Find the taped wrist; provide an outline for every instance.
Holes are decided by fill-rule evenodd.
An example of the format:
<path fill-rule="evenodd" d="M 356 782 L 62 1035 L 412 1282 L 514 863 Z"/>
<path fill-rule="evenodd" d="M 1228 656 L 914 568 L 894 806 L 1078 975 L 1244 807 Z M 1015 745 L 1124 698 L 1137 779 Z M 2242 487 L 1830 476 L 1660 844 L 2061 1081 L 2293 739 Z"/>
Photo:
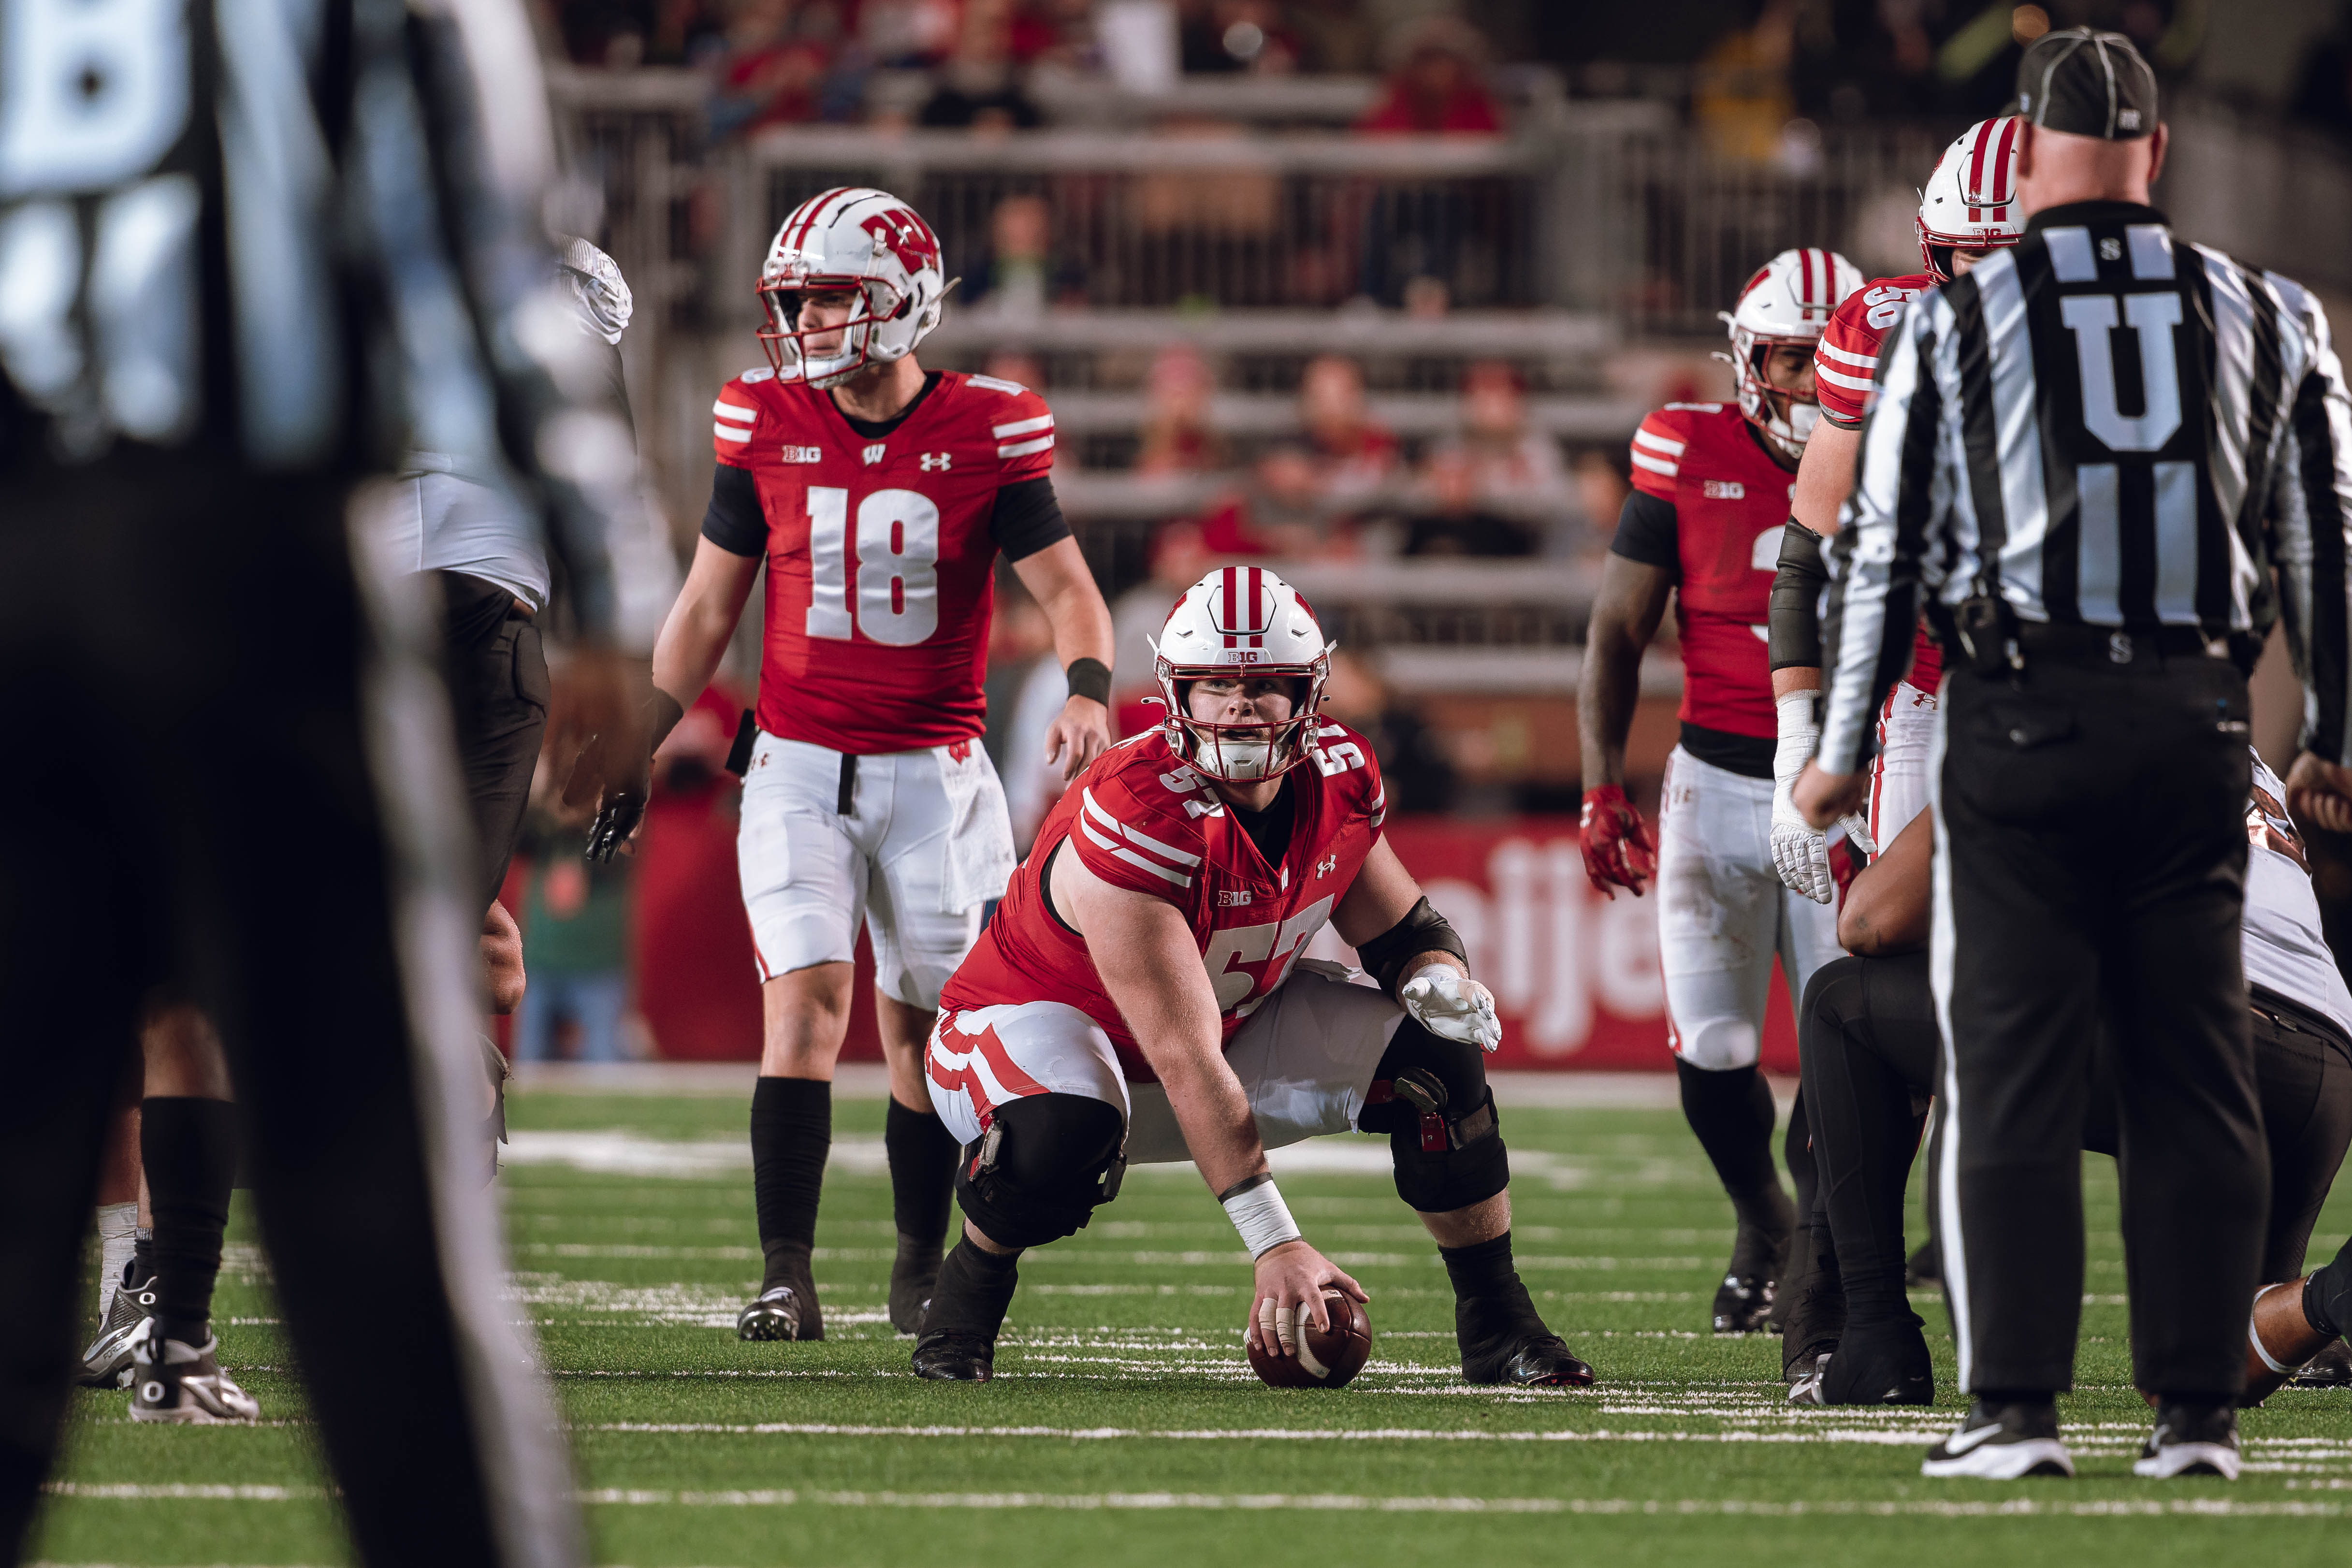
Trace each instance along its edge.
<path fill-rule="evenodd" d="M 1769 668 L 1776 671 L 1785 668 L 1822 668 L 1822 661 L 1820 608 L 1822 592 L 1829 579 L 1822 551 L 1822 537 L 1791 518 L 1786 522 L 1769 598 L 1768 647 Z"/>
<path fill-rule="evenodd" d="M 1484 1055 L 1475 1045 L 1443 1039 L 1408 1017 L 1402 1023 L 1379 1064 L 1357 1123 L 1360 1131 L 1390 1135 L 1397 1191 L 1408 1205 L 1422 1213 L 1444 1213 L 1475 1205 L 1504 1190 L 1508 1181 L 1507 1160 L 1485 1070 Z"/>
<path fill-rule="evenodd" d="M 1108 705 L 1111 689 L 1111 670 L 1104 663 L 1089 657 L 1080 657 L 1066 668 L 1066 690 L 1069 696 L 1085 698 Z"/>
<path fill-rule="evenodd" d="M 1433 910 L 1425 895 L 1392 928 L 1358 948 L 1359 960 L 1366 973 L 1373 976 L 1391 1000 L 1396 998 L 1404 963 L 1425 952 L 1444 952 L 1462 960 L 1467 968 L 1466 949 L 1448 921 Z"/>
<path fill-rule="evenodd" d="M 1275 1247 L 1300 1238 L 1302 1234 L 1269 1173 L 1263 1173 L 1240 1182 L 1219 1194 L 1219 1200 L 1254 1260 Z"/>
<path fill-rule="evenodd" d="M 963 1212 L 990 1239 L 1006 1247 L 1024 1248 L 1058 1240 L 1087 1226 L 1093 1208 L 1116 1197 L 1124 1171 L 1125 1121 L 1118 1107 L 1081 1095 L 1049 1093 L 1014 1100 L 996 1108 L 982 1137 L 965 1150 L 959 1164 L 955 1191 Z"/>

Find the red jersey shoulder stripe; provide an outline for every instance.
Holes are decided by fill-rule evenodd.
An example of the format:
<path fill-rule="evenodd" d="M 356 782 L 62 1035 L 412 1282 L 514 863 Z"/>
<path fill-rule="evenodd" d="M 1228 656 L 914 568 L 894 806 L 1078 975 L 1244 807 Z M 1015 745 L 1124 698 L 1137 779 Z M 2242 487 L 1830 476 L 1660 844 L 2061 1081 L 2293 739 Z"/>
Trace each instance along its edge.
<path fill-rule="evenodd" d="M 1172 868 L 1198 867 L 1201 858 L 1139 832 L 1105 811 L 1097 800 L 1090 787 L 1082 788 L 1082 812 L 1077 825 L 1091 843 L 1116 858 L 1181 889 L 1190 889 L 1194 879 L 1191 874 Z"/>

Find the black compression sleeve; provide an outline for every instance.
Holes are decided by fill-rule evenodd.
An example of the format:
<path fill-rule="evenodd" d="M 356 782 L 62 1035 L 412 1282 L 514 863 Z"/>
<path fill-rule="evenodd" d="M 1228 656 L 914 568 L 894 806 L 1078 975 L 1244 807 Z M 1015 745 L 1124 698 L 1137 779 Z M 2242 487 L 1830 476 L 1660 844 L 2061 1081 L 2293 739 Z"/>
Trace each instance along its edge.
<path fill-rule="evenodd" d="M 768 529 L 751 471 L 721 463 L 716 468 L 710 501 L 701 529 L 702 536 L 732 554 L 756 558 L 765 554 Z"/>
<path fill-rule="evenodd" d="M 1644 563 L 1674 569 L 1679 566 L 1678 528 L 1675 509 L 1671 502 L 1635 489 L 1627 496 L 1611 548 L 1611 552 Z"/>
<path fill-rule="evenodd" d="M 1820 536 L 1791 518 L 1785 525 L 1774 581 L 1770 591 L 1769 618 L 1769 663 L 1771 670 L 1795 667 L 1820 668 L 1822 661 L 1820 611 L 1821 593 L 1828 581 Z"/>
<path fill-rule="evenodd" d="M 991 536 L 1008 561 L 1019 561 L 1074 534 L 1061 510 L 1049 477 L 1041 476 L 1003 486 L 997 491 L 991 519 Z"/>

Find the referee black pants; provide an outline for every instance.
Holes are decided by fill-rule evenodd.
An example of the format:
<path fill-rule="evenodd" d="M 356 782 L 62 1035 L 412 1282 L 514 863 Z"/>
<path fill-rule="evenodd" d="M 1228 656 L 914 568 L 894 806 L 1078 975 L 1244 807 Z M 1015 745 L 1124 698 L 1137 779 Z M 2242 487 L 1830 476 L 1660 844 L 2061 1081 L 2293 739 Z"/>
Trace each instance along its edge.
<path fill-rule="evenodd" d="M 2013 679 L 1956 668 L 1947 681 L 1933 780 L 1938 814 L 1930 979 L 1946 1026 L 1937 1189 L 1945 1276 L 1963 1387 L 1979 1392 L 2070 1388 L 2084 1266 L 2079 1157 L 2097 1040 L 2114 1042 L 2119 1175 L 2137 1386 L 2163 1394 L 2227 1403 L 2242 1386 L 2244 1319 L 2257 1281 L 2270 1179 L 2254 1083 L 2241 951 L 2249 760 L 2245 679 L 2225 660 L 2143 653 L 2126 660 L 2029 653 L 2030 668 Z"/>
<path fill-rule="evenodd" d="M 1808 987 L 1800 1016 L 1803 1087 L 1821 1205 L 1826 1212 L 1852 1323 L 1885 1321 L 1906 1311 L 1905 1189 L 1915 1152 L 1916 1100 L 1936 1091 L 1941 1052 L 1927 952 L 1889 957 L 1848 957 L 1822 967 Z M 2285 1281 L 2301 1276 L 2311 1233 L 2352 1139 L 2352 1043 L 2335 1024 L 2265 994 L 2255 996 L 2252 1011 L 2252 1054 L 2271 1173 L 2272 1203 L 2261 1246 L 2261 1281 Z M 2112 1156 L 2119 1150 L 2116 1066 L 2130 1053 L 2098 1049 L 2082 1148 Z"/>
<path fill-rule="evenodd" d="M 551 681 L 540 629 L 506 588 L 467 573 L 434 572 L 442 595 L 444 666 L 452 712 L 457 764 L 472 817 L 481 909 L 496 900 L 519 842 L 534 772 L 547 725 Z"/>
<path fill-rule="evenodd" d="M 67 1405 L 101 1133 L 143 999 L 169 983 L 211 1014 L 227 1047 L 255 1194 L 290 1343 L 360 1555 L 369 1564 L 575 1562 L 580 1538 L 550 1405 L 498 1300 L 503 1253 L 491 1197 L 481 1189 L 480 1127 L 488 1108 L 472 1032 L 479 1005 L 473 879 L 439 679 L 370 632 L 347 551 L 341 485 L 278 482 L 126 456 L 68 476 L 12 480 L 0 518 L 0 710 L 9 715 L 11 762 L 0 771 L 0 1563 L 19 1554 Z"/>

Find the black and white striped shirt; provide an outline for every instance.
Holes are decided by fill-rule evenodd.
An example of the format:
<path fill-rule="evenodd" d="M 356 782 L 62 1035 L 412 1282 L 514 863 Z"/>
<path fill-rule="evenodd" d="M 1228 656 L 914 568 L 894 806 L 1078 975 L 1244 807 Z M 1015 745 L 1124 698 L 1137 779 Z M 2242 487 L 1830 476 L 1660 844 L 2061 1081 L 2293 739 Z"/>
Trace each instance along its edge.
<path fill-rule="evenodd" d="M 1864 425 L 1857 483 L 1832 551 L 1831 690 L 1819 761 L 1826 773 L 1852 773 L 1885 693 L 1906 667 L 1923 594 L 1955 606 L 1987 584 L 2025 622 L 2137 628 L 2195 626 L 2210 638 L 2265 634 L 2281 614 L 2307 697 L 2304 746 L 2340 763 L 2352 732 L 2352 585 L 2347 585 L 2347 536 L 2352 536 L 2352 404 L 2321 306 L 2300 286 L 2200 246 L 2177 246 L 2160 212 L 2139 205 L 2097 201 L 2038 213 L 2021 241 L 1916 300 L 1880 356 L 1876 401 Z"/>

